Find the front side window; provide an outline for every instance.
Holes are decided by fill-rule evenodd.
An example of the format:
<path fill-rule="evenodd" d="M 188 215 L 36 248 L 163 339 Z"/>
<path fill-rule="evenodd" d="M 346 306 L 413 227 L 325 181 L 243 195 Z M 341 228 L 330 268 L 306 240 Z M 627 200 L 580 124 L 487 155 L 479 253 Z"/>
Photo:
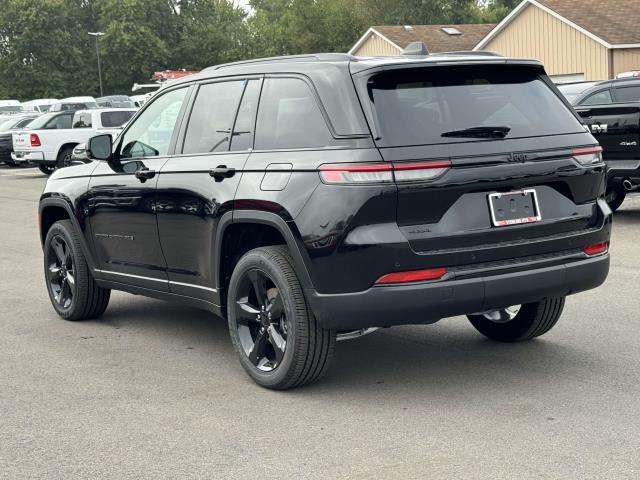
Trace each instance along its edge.
<path fill-rule="evenodd" d="M 615 93 L 616 98 L 617 102 L 623 103 L 640 102 L 640 86 L 634 86 L 632 87 L 620 87 L 616 88 Z"/>
<path fill-rule="evenodd" d="M 264 82 L 258 114 L 255 141 L 255 148 L 261 150 L 307 148 L 315 148 L 324 147 L 330 144 L 332 137 L 313 93 L 308 84 L 299 78 L 267 78 Z"/>
<path fill-rule="evenodd" d="M 120 158 L 136 158 L 166 155 L 168 151 L 179 114 L 186 94 L 187 87 L 170 91 L 162 95 L 157 96 L 153 102 L 139 115 L 122 137 L 120 154 Z"/>
<path fill-rule="evenodd" d="M 579 104 L 581 105 L 602 105 L 609 104 L 613 103 L 611 95 L 610 90 L 606 89 L 608 90 L 603 90 L 595 93 L 589 96 Z"/>
<path fill-rule="evenodd" d="M 182 153 L 187 154 L 206 153 L 224 151 L 228 151 L 231 138 L 231 131 L 238 106 L 246 81 L 228 81 L 201 85 L 198 91 L 189 120 L 185 136 Z"/>

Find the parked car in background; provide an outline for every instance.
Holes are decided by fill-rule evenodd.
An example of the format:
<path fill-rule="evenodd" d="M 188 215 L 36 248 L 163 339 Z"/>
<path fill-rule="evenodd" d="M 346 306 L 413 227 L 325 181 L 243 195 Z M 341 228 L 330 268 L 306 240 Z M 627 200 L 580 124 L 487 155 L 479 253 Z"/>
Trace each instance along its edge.
<path fill-rule="evenodd" d="M 574 108 L 603 148 L 603 157 L 608 167 L 608 185 L 606 197 L 610 207 L 615 211 L 622 205 L 628 193 L 640 190 L 640 78 L 631 77 L 627 78 L 599 82 L 576 97 Z"/>
<path fill-rule="evenodd" d="M 23 108 L 21 104 L 18 100 L 0 100 L 0 114 L 12 114 L 22 112 Z"/>
<path fill-rule="evenodd" d="M 570 83 L 560 84 L 556 85 L 559 90 L 572 105 L 574 105 L 575 100 L 584 92 L 599 82 L 576 82 L 574 83 Z"/>
<path fill-rule="evenodd" d="M 141 108 L 146 102 L 148 98 L 147 99 L 147 95 L 133 95 L 129 97 L 133 102 L 135 107 Z"/>
<path fill-rule="evenodd" d="M 623 72 L 618 74 L 616 77 L 618 79 L 630 78 L 635 77 L 640 77 L 640 71 L 629 71 L 627 72 Z"/>
<path fill-rule="evenodd" d="M 611 213 L 604 201 L 605 167 L 596 141 L 556 93 L 540 62 L 501 58 L 476 52 L 468 54 L 363 58 L 337 54 L 300 56 L 224 65 L 177 81 L 158 92 L 115 139 L 105 134 L 88 140 L 93 162 L 53 174 L 40 199 L 39 216 L 46 286 L 52 306 L 63 319 L 78 320 L 99 317 L 106 309 L 112 289 L 189 303 L 226 318 L 237 358 L 250 377 L 265 388 L 286 389 L 314 382 L 326 372 L 337 338 L 349 338 L 375 327 L 434 323 L 444 318 L 465 314 L 481 334 L 500 342 L 521 342 L 547 333 L 560 319 L 567 295 L 598 287 L 608 275 Z"/>
<path fill-rule="evenodd" d="M 41 113 L 45 113 L 49 111 L 53 104 L 57 103 L 59 101 L 56 99 L 36 99 L 21 103 L 24 111 L 33 111 Z"/>
<path fill-rule="evenodd" d="M 12 137 L 12 131 L 24 128 L 38 116 L 34 114 L 25 115 L 17 114 L 0 122 L 0 162 L 3 162 L 8 165 L 13 166 L 16 164 L 11 157 L 11 153 L 13 152 Z"/>
<path fill-rule="evenodd" d="M 136 106 L 129 96 L 123 95 L 113 95 L 97 98 L 96 101 L 99 107 L 104 108 L 132 108 L 136 107 Z"/>
<path fill-rule="evenodd" d="M 11 158 L 17 163 L 35 162 L 43 173 L 50 174 L 56 169 L 69 165 L 74 147 L 80 143 L 84 143 L 91 137 L 99 133 L 118 133 L 121 128 L 135 113 L 137 109 L 92 109 L 75 111 L 51 112 L 35 120 L 27 129 L 13 132 L 12 137 L 14 151 Z"/>
<path fill-rule="evenodd" d="M 52 105 L 50 109 L 51 112 L 57 112 L 70 110 L 71 111 L 81 110 L 85 109 L 98 108 L 98 105 L 94 97 L 84 96 L 78 97 L 71 97 L 60 100 Z"/>

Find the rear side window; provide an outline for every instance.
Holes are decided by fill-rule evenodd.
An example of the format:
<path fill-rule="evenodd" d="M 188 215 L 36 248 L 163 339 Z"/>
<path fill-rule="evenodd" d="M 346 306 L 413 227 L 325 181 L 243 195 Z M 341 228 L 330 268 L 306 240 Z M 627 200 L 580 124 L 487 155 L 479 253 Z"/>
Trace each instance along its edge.
<path fill-rule="evenodd" d="M 527 137 L 582 132 L 583 127 L 569 109 L 533 69 L 483 65 L 481 66 L 435 67 L 387 72 L 372 76 L 367 85 L 369 98 L 373 105 L 378 133 L 377 145 L 388 146 L 418 145 L 480 140 L 488 139 L 448 135 L 453 132 L 478 127 L 506 127 L 510 128 L 507 138 Z"/>
<path fill-rule="evenodd" d="M 634 86 L 632 87 L 620 87 L 615 89 L 615 94 L 617 102 L 624 103 L 636 102 L 640 102 L 640 86 Z"/>
<path fill-rule="evenodd" d="M 595 93 L 585 98 L 579 105 L 601 105 L 610 104 L 613 102 L 609 88 Z"/>
<path fill-rule="evenodd" d="M 228 150 L 231 139 L 231 131 L 240 99 L 244 89 L 245 81 L 230 81 L 202 85 L 199 89 L 188 123 L 183 148 L 183 154 L 205 153 Z"/>
<path fill-rule="evenodd" d="M 246 86 L 238 112 L 233 131 L 233 135 L 230 150 L 235 151 L 247 150 L 253 146 L 253 136 L 255 125 L 255 117 L 260 91 L 261 82 L 257 80 L 250 80 Z"/>
<path fill-rule="evenodd" d="M 73 122 L 73 128 L 92 128 L 92 117 L 90 113 L 78 113 L 74 115 Z"/>
<path fill-rule="evenodd" d="M 100 114 L 101 118 L 101 123 L 103 127 L 111 128 L 123 126 L 132 117 L 135 112 L 131 111 L 113 111 L 111 112 L 104 112 Z"/>
<path fill-rule="evenodd" d="M 314 95 L 308 84 L 301 79 L 293 78 L 268 78 L 264 82 L 258 114 L 255 141 L 255 148 L 261 150 L 323 147 L 330 144 L 332 137 Z"/>

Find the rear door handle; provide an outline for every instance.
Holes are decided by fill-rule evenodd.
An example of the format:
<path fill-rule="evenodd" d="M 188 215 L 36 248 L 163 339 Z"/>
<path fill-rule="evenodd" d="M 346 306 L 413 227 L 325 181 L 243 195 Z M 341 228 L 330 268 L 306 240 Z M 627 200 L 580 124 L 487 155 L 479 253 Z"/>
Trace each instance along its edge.
<path fill-rule="evenodd" d="M 156 174 L 156 170 L 143 169 L 135 172 L 135 177 L 140 180 L 141 184 L 142 183 L 146 182 L 146 180 L 154 178 Z"/>
<path fill-rule="evenodd" d="M 230 168 L 225 165 L 221 165 L 209 171 L 209 175 L 215 179 L 218 183 L 226 178 L 232 178 L 235 174 L 235 168 Z"/>

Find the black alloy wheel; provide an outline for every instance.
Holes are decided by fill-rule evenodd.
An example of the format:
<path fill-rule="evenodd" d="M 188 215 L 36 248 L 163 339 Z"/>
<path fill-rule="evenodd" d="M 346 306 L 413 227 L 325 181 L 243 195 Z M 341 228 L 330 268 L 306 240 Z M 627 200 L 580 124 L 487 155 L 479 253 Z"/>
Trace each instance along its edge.
<path fill-rule="evenodd" d="M 71 307 L 76 291 L 76 284 L 75 269 L 72 252 L 69 246 L 65 240 L 61 235 L 55 235 L 51 240 L 47 253 L 47 268 L 46 272 L 47 278 L 54 300 L 61 310 L 67 310 Z"/>
<path fill-rule="evenodd" d="M 243 368 L 256 383 L 266 388 L 283 390 L 312 383 L 322 377 L 327 370 L 333 353 L 336 335 L 335 331 L 324 329 L 317 321 L 307 302 L 301 285 L 295 271 L 290 253 L 285 246 L 276 245 L 256 248 L 244 254 L 234 268 L 229 284 L 227 310 L 230 337 Z"/>
<path fill-rule="evenodd" d="M 626 192 L 622 186 L 616 186 L 614 187 L 608 187 L 605 195 L 605 199 L 607 203 L 613 212 L 617 211 L 624 201 L 626 197 Z"/>
<path fill-rule="evenodd" d="M 56 169 L 55 165 L 47 163 L 38 163 L 38 167 L 41 172 L 47 175 L 51 175 L 55 170 Z"/>
<path fill-rule="evenodd" d="M 244 274 L 240 281 L 238 291 L 240 298 L 235 302 L 237 332 L 242 348 L 250 361 L 259 370 L 267 372 L 272 371 L 278 367 L 283 359 L 287 344 L 287 333 L 289 329 L 280 291 L 267 273 L 257 269 L 251 269 Z"/>

